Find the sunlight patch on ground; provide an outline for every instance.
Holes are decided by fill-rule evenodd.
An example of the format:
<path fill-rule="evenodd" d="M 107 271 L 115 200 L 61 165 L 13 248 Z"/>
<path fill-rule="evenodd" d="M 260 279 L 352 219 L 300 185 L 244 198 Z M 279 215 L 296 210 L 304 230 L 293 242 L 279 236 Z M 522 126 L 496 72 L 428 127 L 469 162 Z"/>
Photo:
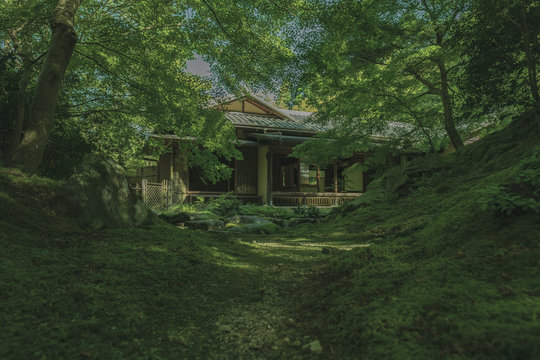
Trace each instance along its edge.
<path fill-rule="evenodd" d="M 271 248 L 287 250 L 298 251 L 320 251 L 324 248 L 339 250 L 352 250 L 353 248 L 370 246 L 367 244 L 345 244 L 327 243 L 323 243 L 319 242 L 315 243 L 304 240 L 305 242 L 292 244 L 288 244 L 285 242 L 256 242 L 255 244 L 257 248 Z"/>
<path fill-rule="evenodd" d="M 240 269 L 247 269 L 254 270 L 258 269 L 258 265 L 250 264 L 239 261 L 239 258 L 234 256 L 229 255 L 222 252 L 218 249 L 213 246 L 210 251 L 214 258 L 220 261 L 220 265 L 231 268 Z"/>
<path fill-rule="evenodd" d="M 151 245 L 147 247 L 146 246 L 146 250 L 153 252 L 166 253 L 170 252 L 169 251 L 168 249 L 155 245 Z"/>

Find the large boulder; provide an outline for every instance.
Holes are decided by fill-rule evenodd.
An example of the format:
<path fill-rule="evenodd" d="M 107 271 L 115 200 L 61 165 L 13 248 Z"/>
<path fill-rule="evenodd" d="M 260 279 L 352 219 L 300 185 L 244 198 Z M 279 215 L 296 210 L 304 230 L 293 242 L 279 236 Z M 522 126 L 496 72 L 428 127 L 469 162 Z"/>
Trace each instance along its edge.
<path fill-rule="evenodd" d="M 67 180 L 55 199 L 55 204 L 57 208 L 79 218 L 84 223 L 94 228 L 114 228 L 135 227 L 144 224 L 150 217 L 146 206 L 131 187 L 127 179 L 125 170 L 119 165 L 107 160 L 92 157 L 85 160 L 77 172 Z"/>

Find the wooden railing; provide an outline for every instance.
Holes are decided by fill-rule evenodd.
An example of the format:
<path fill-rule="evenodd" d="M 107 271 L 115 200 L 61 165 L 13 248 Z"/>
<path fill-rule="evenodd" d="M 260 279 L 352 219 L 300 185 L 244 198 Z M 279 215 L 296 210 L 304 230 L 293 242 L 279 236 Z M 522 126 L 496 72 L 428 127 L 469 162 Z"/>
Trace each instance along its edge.
<path fill-rule="evenodd" d="M 274 192 L 272 195 L 272 203 L 276 206 L 331 206 L 340 205 L 350 201 L 362 195 L 361 193 L 332 193 L 328 192 L 324 193 L 296 192 Z"/>
<path fill-rule="evenodd" d="M 197 198 L 201 198 L 205 201 L 215 198 L 217 198 L 225 195 L 227 193 L 220 192 L 196 191 L 188 191 L 186 201 L 189 202 L 194 202 Z M 262 204 L 262 197 L 257 195 L 253 195 L 235 194 L 234 197 L 240 199 L 242 202 L 247 203 Z"/>
<path fill-rule="evenodd" d="M 187 193 L 179 193 L 176 184 L 173 182 L 165 180 L 160 183 L 151 183 L 146 180 L 142 180 L 140 191 L 143 199 L 146 204 L 153 208 L 166 208 L 185 199 L 186 202 L 193 202 L 199 198 L 203 198 L 205 201 L 223 196 L 225 192 L 189 191 Z M 276 206 L 334 206 L 343 204 L 352 200 L 362 195 L 361 193 L 338 193 L 326 192 L 322 193 L 308 192 L 272 192 L 272 204 Z M 237 195 L 235 197 L 246 203 L 262 204 L 262 197 L 257 195 Z"/>

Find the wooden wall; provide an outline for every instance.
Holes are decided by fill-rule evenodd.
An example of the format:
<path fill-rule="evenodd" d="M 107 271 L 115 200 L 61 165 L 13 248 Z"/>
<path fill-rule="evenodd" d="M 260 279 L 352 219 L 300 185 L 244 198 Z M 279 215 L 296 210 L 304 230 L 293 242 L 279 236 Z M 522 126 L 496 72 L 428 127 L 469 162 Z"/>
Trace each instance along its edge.
<path fill-rule="evenodd" d="M 258 148 L 246 148 L 241 150 L 244 159 L 236 161 L 236 166 L 235 189 L 237 194 L 258 194 Z"/>

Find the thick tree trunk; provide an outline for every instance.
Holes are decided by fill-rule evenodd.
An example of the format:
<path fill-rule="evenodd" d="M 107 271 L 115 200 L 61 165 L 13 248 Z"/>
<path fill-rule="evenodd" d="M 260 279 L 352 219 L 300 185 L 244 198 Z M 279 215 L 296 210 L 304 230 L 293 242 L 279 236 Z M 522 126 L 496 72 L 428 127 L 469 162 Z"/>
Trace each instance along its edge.
<path fill-rule="evenodd" d="M 54 122 L 54 113 L 60 89 L 77 40 L 77 36 L 73 25 L 76 12 L 82 0 L 59 0 L 56 7 L 51 23 L 51 39 L 46 59 L 41 70 L 30 112 L 29 122 L 20 145 L 9 161 L 10 165 L 17 166 L 30 173 L 35 173 L 42 159 Z"/>
<path fill-rule="evenodd" d="M 452 144 L 456 150 L 464 146 L 463 142 L 461 138 L 458 133 L 454 123 L 452 107 L 451 98 L 449 92 L 448 78 L 448 74 L 447 70 L 443 61 L 439 61 L 437 64 L 439 68 L 441 79 L 441 96 L 443 108 L 444 120 L 444 126 Z"/>
<path fill-rule="evenodd" d="M 9 159 L 11 158 L 18 148 L 21 142 L 21 137 L 23 129 L 25 113 L 26 93 L 30 78 L 32 66 L 30 59 L 26 56 L 22 56 L 23 67 L 23 71 L 21 79 L 19 82 L 18 96 L 17 111 L 17 116 L 13 128 L 13 132 L 9 141 L 6 158 Z"/>

